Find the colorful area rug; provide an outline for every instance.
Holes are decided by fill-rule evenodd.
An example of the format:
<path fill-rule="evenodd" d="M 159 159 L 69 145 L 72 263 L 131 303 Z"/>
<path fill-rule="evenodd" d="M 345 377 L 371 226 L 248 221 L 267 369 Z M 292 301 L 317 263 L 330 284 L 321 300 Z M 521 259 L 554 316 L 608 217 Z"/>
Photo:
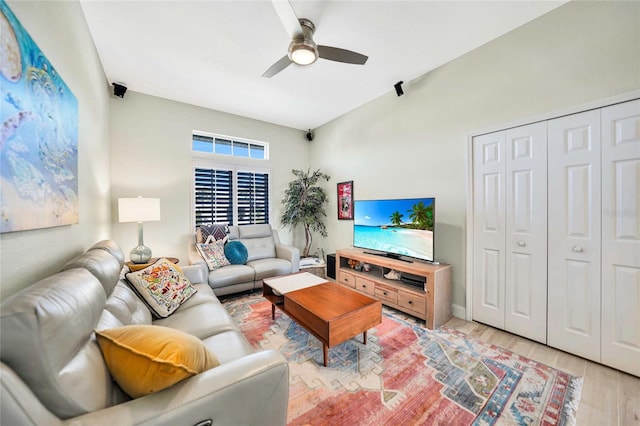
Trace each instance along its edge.
<path fill-rule="evenodd" d="M 276 321 L 271 321 L 271 305 L 259 293 L 223 299 L 223 303 L 252 345 L 257 348 L 278 350 L 288 359 L 290 368 L 290 394 L 288 425 L 573 425 L 582 383 L 581 379 L 496 346 L 483 343 L 455 330 L 444 327 L 434 331 L 423 328 L 418 321 L 395 310 L 384 307 L 382 323 L 367 333 L 367 345 L 362 344 L 362 335 L 329 349 L 328 367 L 322 367 L 322 344 L 280 311 L 276 309 Z"/>

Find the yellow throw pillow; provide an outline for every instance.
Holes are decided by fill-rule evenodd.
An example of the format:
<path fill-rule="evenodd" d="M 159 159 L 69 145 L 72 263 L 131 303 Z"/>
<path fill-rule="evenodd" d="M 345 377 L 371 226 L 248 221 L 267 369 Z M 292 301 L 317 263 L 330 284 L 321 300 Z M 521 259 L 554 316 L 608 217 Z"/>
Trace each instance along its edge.
<path fill-rule="evenodd" d="M 107 366 L 113 378 L 127 395 L 135 398 L 165 389 L 183 380 L 219 365 L 219 361 L 213 353 L 196 337 L 172 328 L 152 325 L 130 325 L 96 332 L 96 337 Z"/>

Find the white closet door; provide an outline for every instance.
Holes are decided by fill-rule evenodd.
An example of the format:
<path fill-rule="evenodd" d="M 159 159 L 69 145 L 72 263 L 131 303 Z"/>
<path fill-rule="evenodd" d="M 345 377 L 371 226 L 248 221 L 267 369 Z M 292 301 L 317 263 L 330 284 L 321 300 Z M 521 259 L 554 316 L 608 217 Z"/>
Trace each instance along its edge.
<path fill-rule="evenodd" d="M 546 344 L 547 322 L 547 123 L 543 122 L 506 130 L 506 229 L 505 264 L 506 268 L 505 295 L 505 330 Z"/>
<path fill-rule="evenodd" d="M 474 320 L 499 328 L 504 329 L 505 307 L 505 199 L 505 131 L 473 137 L 474 197 L 473 201 L 474 215 L 473 297 L 472 314 Z"/>
<path fill-rule="evenodd" d="M 640 377 L 640 101 L 634 101 L 602 109 L 602 198 L 602 362 Z"/>
<path fill-rule="evenodd" d="M 548 123 L 548 287 L 548 344 L 555 347 L 595 361 L 600 361 L 600 331 L 601 225 L 600 110 L 595 110 L 551 120 Z"/>

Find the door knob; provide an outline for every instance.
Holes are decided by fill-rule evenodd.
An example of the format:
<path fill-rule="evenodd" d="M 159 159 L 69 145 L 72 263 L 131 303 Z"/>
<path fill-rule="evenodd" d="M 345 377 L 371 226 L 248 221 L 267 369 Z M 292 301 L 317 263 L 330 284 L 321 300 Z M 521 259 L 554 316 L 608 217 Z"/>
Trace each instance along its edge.
<path fill-rule="evenodd" d="M 583 248 L 581 246 L 575 245 L 577 246 L 573 246 L 572 251 L 573 249 L 573 252 L 579 253 L 583 252 Z"/>

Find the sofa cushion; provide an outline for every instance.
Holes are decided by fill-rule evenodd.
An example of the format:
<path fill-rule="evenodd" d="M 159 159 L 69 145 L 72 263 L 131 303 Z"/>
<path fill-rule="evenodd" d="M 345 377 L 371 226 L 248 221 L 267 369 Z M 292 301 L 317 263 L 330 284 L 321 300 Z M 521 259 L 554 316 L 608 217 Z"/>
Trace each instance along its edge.
<path fill-rule="evenodd" d="M 65 264 L 62 270 L 66 270 L 76 268 L 82 268 L 86 269 L 94 275 L 101 283 L 107 295 L 111 293 L 115 285 L 118 281 L 123 265 L 110 251 L 103 249 L 95 248 L 97 249 L 91 249 L 77 256 Z"/>
<path fill-rule="evenodd" d="M 272 237 L 273 233 L 272 228 L 270 224 L 253 224 L 251 225 L 245 225 L 237 227 L 238 233 L 238 239 L 249 239 L 267 237 Z"/>
<path fill-rule="evenodd" d="M 233 240 L 237 240 L 241 237 L 239 236 L 240 228 L 239 226 L 238 226 L 229 226 L 229 232 L 228 236 L 230 241 Z"/>
<path fill-rule="evenodd" d="M 248 251 L 246 247 L 242 242 L 238 241 L 231 241 L 224 245 L 224 254 L 225 256 L 231 264 L 241 265 L 246 263 L 248 258 Z"/>
<path fill-rule="evenodd" d="M 247 260 L 249 261 L 259 259 L 276 257 L 275 242 L 273 235 L 273 231 L 270 224 L 253 224 L 234 227 L 237 232 L 238 238 L 247 248 L 248 254 Z M 231 232 L 230 237 L 230 241 L 234 239 Z"/>
<path fill-rule="evenodd" d="M 209 284 L 213 290 L 219 287 L 229 286 L 230 285 L 248 282 L 253 282 L 256 273 L 252 267 L 245 265 L 230 265 L 214 270 L 209 273 Z"/>
<path fill-rule="evenodd" d="M 248 252 L 248 261 L 267 258 L 272 258 L 276 257 L 275 244 L 272 236 L 267 237 L 263 237 L 246 239 L 239 239 L 247 248 Z"/>
<path fill-rule="evenodd" d="M 171 328 L 145 325 L 132 325 L 96 332 L 96 337 L 109 370 L 115 381 L 132 399 L 162 390 L 194 375 L 218 366 L 219 362 L 215 355 L 196 337 Z"/>
<path fill-rule="evenodd" d="M 196 294 L 191 297 L 181 305 L 179 309 L 174 314 L 190 308 L 197 305 L 204 304 L 210 304 L 219 305 L 221 304 L 219 300 L 213 292 L 211 288 L 208 284 L 202 283 L 198 283 L 194 284 L 192 283 L 193 287 L 197 290 Z"/>
<path fill-rule="evenodd" d="M 102 240 L 92 246 L 90 250 L 96 249 L 100 249 L 108 252 L 118 260 L 121 265 L 125 264 L 125 258 L 124 253 L 120 247 L 112 240 Z"/>
<path fill-rule="evenodd" d="M 92 338 L 94 329 L 103 311 L 106 298 L 102 285 L 95 276 L 85 269 L 69 269 L 41 280 L 3 301 L 0 307 L 0 353 L 2 361 L 13 369 L 52 413 L 64 419 L 76 416 L 112 405 L 119 402 L 107 369 L 96 343 Z"/>
<path fill-rule="evenodd" d="M 255 280 L 258 281 L 267 278 L 285 274 L 291 273 L 291 264 L 288 260 L 277 258 L 269 258 L 265 259 L 260 259 L 247 262 L 247 265 L 252 267 L 255 271 Z"/>
<path fill-rule="evenodd" d="M 237 330 L 231 330 L 216 334 L 207 338 L 203 339 L 203 342 L 210 350 L 215 351 L 217 357 L 221 365 L 244 357 L 254 353 L 255 351 L 244 336 L 242 332 Z"/>
<path fill-rule="evenodd" d="M 225 249 L 226 237 L 225 239 L 219 240 L 209 244 L 195 244 L 198 251 L 207 264 L 210 271 L 230 264 L 230 262 L 225 254 Z"/>
<path fill-rule="evenodd" d="M 96 327 L 96 329 L 105 329 L 128 325 L 151 324 L 152 320 L 152 315 L 148 307 L 124 280 L 119 280 L 115 286 L 113 291 L 107 299 L 105 307 Z"/>
<path fill-rule="evenodd" d="M 200 338 L 208 337 L 224 331 L 237 330 L 238 328 L 222 304 L 200 304 L 186 309 L 180 308 L 171 317 L 155 320 L 152 325 L 156 325 L 173 328 Z"/>
<path fill-rule="evenodd" d="M 170 315 L 184 302 L 197 291 L 175 265 L 166 259 L 162 258 L 153 264 L 145 268 L 138 271 L 127 273 L 126 278 L 138 295 L 144 300 L 151 310 L 154 315 L 160 318 L 164 318 Z"/>

